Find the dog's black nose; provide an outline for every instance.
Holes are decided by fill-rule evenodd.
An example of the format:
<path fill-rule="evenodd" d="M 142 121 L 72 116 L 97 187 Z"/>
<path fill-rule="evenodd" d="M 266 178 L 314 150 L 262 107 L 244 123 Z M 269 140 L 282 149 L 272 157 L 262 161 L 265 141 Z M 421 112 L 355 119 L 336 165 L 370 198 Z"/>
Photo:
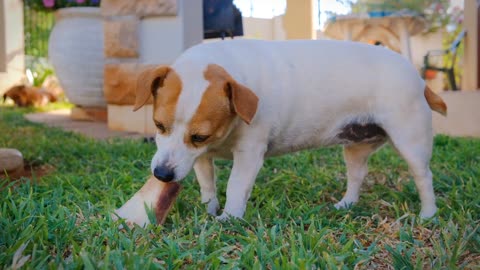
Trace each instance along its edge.
<path fill-rule="evenodd" d="M 170 169 L 165 166 L 158 166 L 154 169 L 153 173 L 155 177 L 159 180 L 163 182 L 169 182 L 173 180 L 175 175 L 173 169 Z"/>

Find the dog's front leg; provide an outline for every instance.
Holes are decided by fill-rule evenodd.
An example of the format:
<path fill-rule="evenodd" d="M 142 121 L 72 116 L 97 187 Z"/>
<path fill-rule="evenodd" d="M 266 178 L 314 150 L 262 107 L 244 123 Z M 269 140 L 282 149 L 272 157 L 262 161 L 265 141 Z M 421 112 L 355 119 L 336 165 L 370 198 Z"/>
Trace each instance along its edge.
<path fill-rule="evenodd" d="M 196 160 L 194 165 L 194 169 L 198 182 L 200 186 L 201 198 L 201 202 L 207 205 L 207 212 L 212 215 L 216 216 L 219 208 L 219 203 L 216 194 L 216 179 L 214 169 L 213 159 L 211 157 L 203 156 Z"/>
<path fill-rule="evenodd" d="M 234 156 L 233 167 L 228 182 L 226 196 L 226 202 L 223 214 L 216 219 L 223 220 L 231 217 L 242 218 L 246 208 L 247 201 L 250 195 L 256 178 L 259 171 L 263 164 L 265 149 L 264 147 L 255 145 L 255 147 L 250 147 L 247 149 L 240 151 L 234 151 L 233 156 Z"/>

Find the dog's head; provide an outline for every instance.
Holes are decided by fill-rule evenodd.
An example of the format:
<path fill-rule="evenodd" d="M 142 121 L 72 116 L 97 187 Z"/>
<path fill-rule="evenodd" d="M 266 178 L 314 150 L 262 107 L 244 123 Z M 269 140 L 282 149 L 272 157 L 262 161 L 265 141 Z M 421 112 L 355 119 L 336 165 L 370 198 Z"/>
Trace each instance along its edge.
<path fill-rule="evenodd" d="M 157 128 L 156 142 L 157 146 L 157 151 L 152 160 L 151 167 L 152 172 L 156 178 L 162 181 L 178 181 L 182 179 L 188 174 L 197 158 L 207 152 L 209 148 L 219 144 L 228 136 L 236 119 L 239 118 L 249 125 L 257 111 L 258 98 L 251 90 L 240 84 L 224 69 L 217 65 L 209 64 L 202 73 L 194 77 L 190 74 L 181 77 L 173 68 L 162 66 L 148 69 L 142 72 L 138 77 L 134 112 L 142 107 L 153 96 L 153 120 Z"/>

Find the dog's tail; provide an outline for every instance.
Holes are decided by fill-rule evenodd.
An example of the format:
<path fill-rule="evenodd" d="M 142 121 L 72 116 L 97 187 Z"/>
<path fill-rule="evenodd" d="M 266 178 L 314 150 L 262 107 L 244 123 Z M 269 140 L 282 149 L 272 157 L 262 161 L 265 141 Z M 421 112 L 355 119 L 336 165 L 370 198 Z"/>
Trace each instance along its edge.
<path fill-rule="evenodd" d="M 428 104 L 432 110 L 437 112 L 445 116 L 447 115 L 447 106 L 441 97 L 433 92 L 428 86 L 426 86 L 424 92 L 425 97 Z"/>

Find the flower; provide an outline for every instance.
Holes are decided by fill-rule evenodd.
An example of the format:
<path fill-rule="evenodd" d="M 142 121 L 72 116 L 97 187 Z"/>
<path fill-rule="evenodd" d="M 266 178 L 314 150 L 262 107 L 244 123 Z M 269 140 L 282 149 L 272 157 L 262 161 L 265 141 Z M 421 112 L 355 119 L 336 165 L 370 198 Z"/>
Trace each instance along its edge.
<path fill-rule="evenodd" d="M 57 9 L 69 7 L 79 7 L 77 6 L 86 7 L 99 7 L 101 0 L 24 0 L 24 4 L 30 8 L 37 10 L 46 11 L 53 11 Z"/>
<path fill-rule="evenodd" d="M 54 7 L 55 3 L 55 1 L 53 0 L 43 0 L 43 4 L 46 8 L 50 8 Z"/>

